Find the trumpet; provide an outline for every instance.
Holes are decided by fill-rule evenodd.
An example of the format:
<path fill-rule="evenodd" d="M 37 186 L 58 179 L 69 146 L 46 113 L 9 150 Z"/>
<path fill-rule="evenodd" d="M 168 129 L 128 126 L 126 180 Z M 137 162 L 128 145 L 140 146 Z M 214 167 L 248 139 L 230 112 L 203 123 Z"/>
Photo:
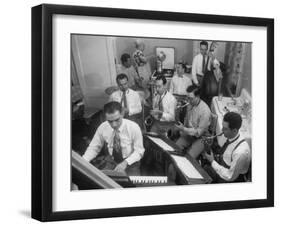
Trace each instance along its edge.
<path fill-rule="evenodd" d="M 223 132 L 221 132 L 221 133 L 213 135 L 214 136 L 202 136 L 202 142 L 204 145 L 211 146 L 213 142 L 213 138 L 214 139 L 219 136 L 223 135 Z"/>
<path fill-rule="evenodd" d="M 185 100 L 181 100 L 183 101 L 178 101 L 177 104 L 176 109 L 183 108 L 189 105 L 189 102 Z"/>
<path fill-rule="evenodd" d="M 223 133 L 222 131 L 221 133 L 213 135 L 214 136 L 205 136 L 207 140 L 208 139 L 213 139 L 224 134 Z"/>

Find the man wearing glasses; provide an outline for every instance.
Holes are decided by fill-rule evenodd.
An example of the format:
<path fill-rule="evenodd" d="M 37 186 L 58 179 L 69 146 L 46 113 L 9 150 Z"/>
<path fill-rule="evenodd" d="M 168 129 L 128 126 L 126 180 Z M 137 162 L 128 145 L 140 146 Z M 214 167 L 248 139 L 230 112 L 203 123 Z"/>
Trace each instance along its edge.
<path fill-rule="evenodd" d="M 92 160 L 96 158 L 105 145 L 107 149 L 107 158 L 104 159 L 107 161 L 113 160 L 115 164 L 112 170 L 121 171 L 125 171 L 129 175 L 140 175 L 140 160 L 143 155 L 145 150 L 143 146 L 143 139 L 140 127 L 134 122 L 130 120 L 123 119 L 122 110 L 122 105 L 118 102 L 110 102 L 104 105 L 104 112 L 106 121 L 101 124 L 98 128 L 92 140 L 83 156 L 84 159 L 90 162 Z"/>

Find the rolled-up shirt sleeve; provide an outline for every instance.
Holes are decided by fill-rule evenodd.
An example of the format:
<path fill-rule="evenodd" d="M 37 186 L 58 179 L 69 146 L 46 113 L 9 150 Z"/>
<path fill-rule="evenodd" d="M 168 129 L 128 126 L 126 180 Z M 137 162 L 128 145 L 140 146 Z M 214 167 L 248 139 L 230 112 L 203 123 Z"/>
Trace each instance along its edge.
<path fill-rule="evenodd" d="M 143 155 L 145 150 L 143 146 L 143 137 L 140 129 L 136 124 L 136 126 L 133 131 L 132 138 L 132 145 L 133 151 L 130 156 L 126 158 L 128 165 L 132 165 L 134 163 L 138 161 L 142 158 Z"/>
<path fill-rule="evenodd" d="M 132 92 L 130 99 L 131 99 L 129 107 L 129 115 L 132 115 L 140 113 L 142 111 L 142 107 L 140 97 L 138 93 L 130 91 L 131 92 Z"/>
<path fill-rule="evenodd" d="M 165 101 L 164 108 L 164 109 L 161 119 L 161 121 L 174 121 L 175 119 L 175 111 L 177 103 L 175 98 L 172 96 L 171 95 L 169 99 L 166 103 Z"/>
<path fill-rule="evenodd" d="M 83 156 L 84 159 L 90 162 L 93 159 L 98 155 L 102 148 L 104 144 L 104 139 L 102 135 L 102 130 L 101 125 L 97 130 L 91 142 L 88 147 Z"/>
<path fill-rule="evenodd" d="M 206 111 L 203 111 L 201 115 L 200 114 L 200 118 L 198 128 L 196 128 L 194 132 L 195 132 L 194 136 L 199 137 L 206 131 L 207 131 L 210 124 L 210 112 Z"/>
<path fill-rule="evenodd" d="M 117 92 L 113 92 L 110 96 L 108 102 L 117 101 L 115 102 L 120 102 L 121 98 L 119 96 L 118 98 Z"/>
<path fill-rule="evenodd" d="M 173 77 L 170 83 L 169 91 L 172 95 L 174 92 L 174 77 Z M 174 74 L 174 76 L 175 76 L 175 75 Z"/>
<path fill-rule="evenodd" d="M 233 181 L 239 176 L 241 169 L 244 165 L 247 160 L 247 155 L 243 153 L 239 153 L 241 154 L 233 154 L 233 161 L 232 161 L 229 169 L 222 166 L 215 161 L 214 160 L 211 164 L 212 167 L 221 178 L 227 181 Z"/>

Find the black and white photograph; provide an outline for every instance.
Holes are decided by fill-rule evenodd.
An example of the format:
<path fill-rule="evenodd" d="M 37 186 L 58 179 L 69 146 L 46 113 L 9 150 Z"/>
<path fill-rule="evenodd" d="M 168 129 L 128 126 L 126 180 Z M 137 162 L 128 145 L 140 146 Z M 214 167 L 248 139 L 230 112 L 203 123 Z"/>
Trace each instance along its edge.
<path fill-rule="evenodd" d="M 274 21 L 269 18 L 253 18 L 158 11 L 55 5 L 35 6 L 32 10 L 33 40 L 32 51 L 32 114 L 32 145 L 32 217 L 41 221 L 115 217 L 250 208 L 273 206 L 274 190 L 273 87 L 273 66 L 274 54 L 273 47 Z"/>
<path fill-rule="evenodd" d="M 190 185 L 198 185 L 232 183 L 251 183 L 252 139 L 252 43 L 244 41 L 186 39 L 177 39 L 153 37 L 138 37 L 101 35 L 72 33 L 70 37 L 71 65 L 71 126 L 71 191 L 82 190 L 116 188 L 126 188 Z"/>

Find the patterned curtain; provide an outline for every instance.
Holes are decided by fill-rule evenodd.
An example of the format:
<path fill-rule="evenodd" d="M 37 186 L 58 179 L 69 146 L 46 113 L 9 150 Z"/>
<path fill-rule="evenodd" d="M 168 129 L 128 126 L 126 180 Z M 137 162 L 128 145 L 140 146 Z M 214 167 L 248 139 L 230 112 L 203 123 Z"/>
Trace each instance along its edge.
<path fill-rule="evenodd" d="M 239 95 L 241 90 L 241 86 L 240 82 L 243 72 L 243 68 L 245 60 L 246 50 L 246 43 L 236 42 L 227 42 L 226 46 L 225 55 L 225 63 L 227 67 L 227 72 L 226 81 L 225 81 L 230 89 L 231 93 L 236 96 L 238 96 Z"/>

